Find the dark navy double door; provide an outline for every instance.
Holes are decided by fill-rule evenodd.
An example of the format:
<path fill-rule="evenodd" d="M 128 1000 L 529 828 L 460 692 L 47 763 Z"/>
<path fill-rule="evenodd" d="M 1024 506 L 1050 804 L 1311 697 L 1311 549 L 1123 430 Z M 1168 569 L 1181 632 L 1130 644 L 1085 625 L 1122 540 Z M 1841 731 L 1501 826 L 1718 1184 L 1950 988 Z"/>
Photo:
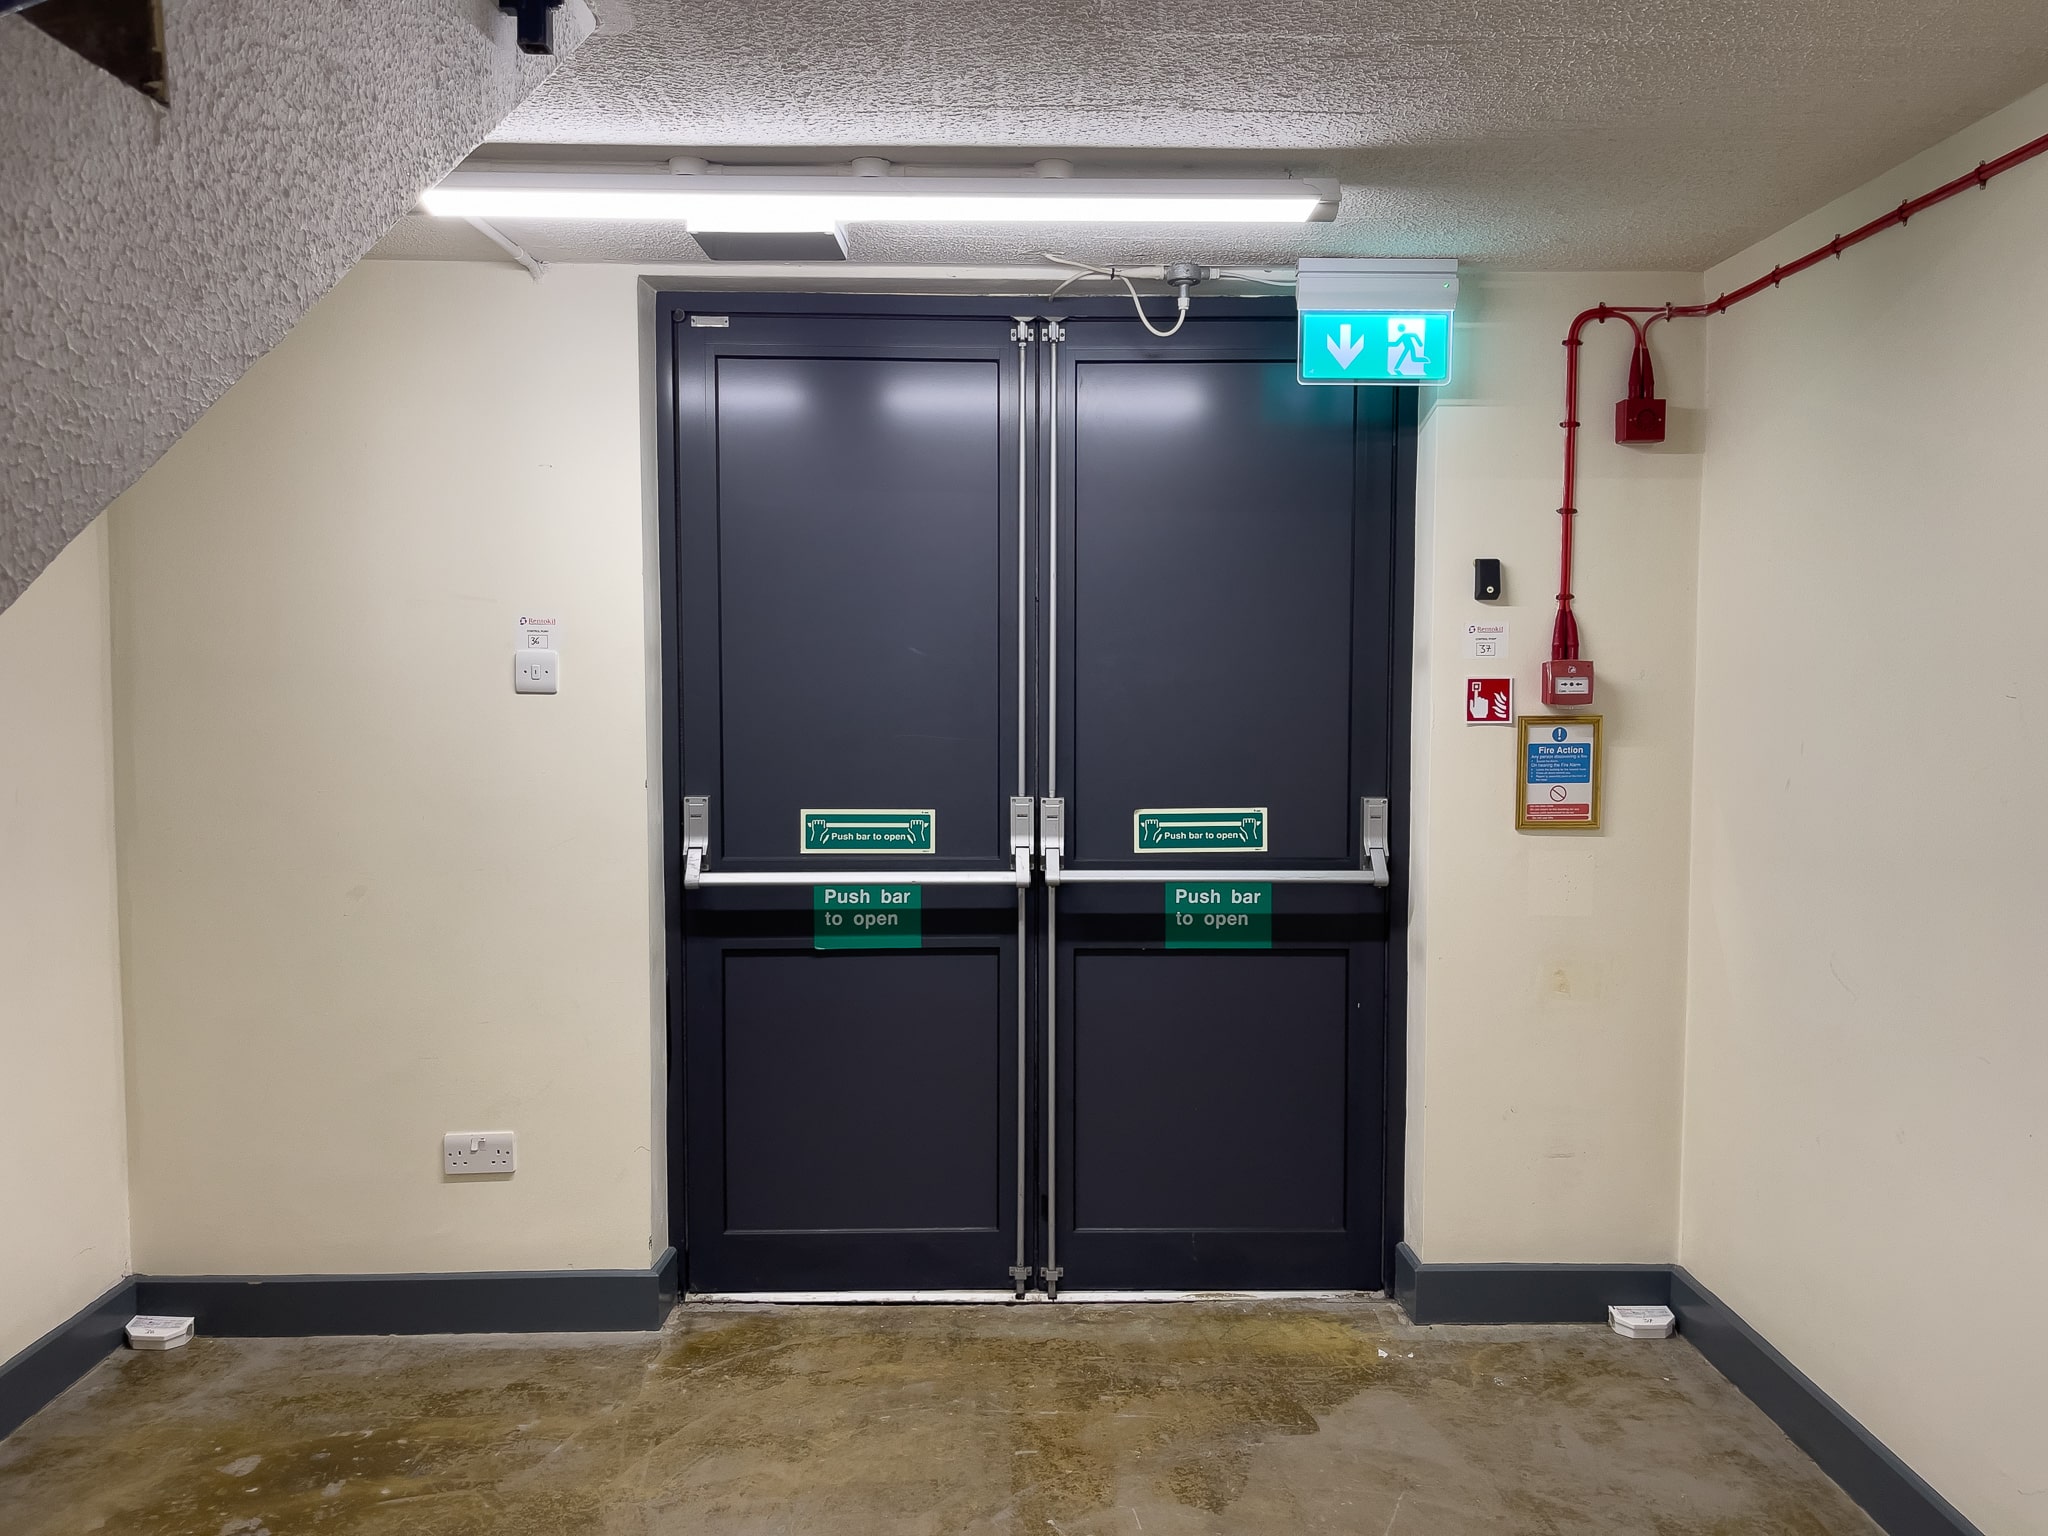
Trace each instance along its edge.
<path fill-rule="evenodd" d="M 1387 1251 L 1389 892 L 1365 885 L 1273 885 L 1270 948 L 1167 948 L 1164 901 L 1170 871 L 1196 859 L 1135 851 L 1141 810 L 1263 810 L 1265 851 L 1201 855 L 1211 867 L 1356 868 L 1362 797 L 1389 795 L 1406 735 L 1397 715 L 1397 548 L 1412 403 L 1404 392 L 1309 388 L 1294 382 L 1292 315 L 1265 303 L 1210 304 L 1163 342 L 1111 308 L 1018 319 L 991 305 L 728 296 L 665 300 L 674 418 L 667 462 L 681 799 L 705 797 L 709 869 L 838 879 L 880 869 L 898 881 L 1011 864 L 1013 796 L 1063 799 L 1069 868 L 1146 870 L 1143 883 L 1060 886 L 978 885 L 922 884 L 918 948 L 822 950 L 810 885 L 676 888 L 682 956 L 672 1121 L 675 1224 L 692 1291 L 995 1289 L 1045 1285 L 1052 1255 L 1064 1290 L 1379 1287 Z M 807 853 L 806 812 L 913 811 L 930 816 L 930 853 Z"/>

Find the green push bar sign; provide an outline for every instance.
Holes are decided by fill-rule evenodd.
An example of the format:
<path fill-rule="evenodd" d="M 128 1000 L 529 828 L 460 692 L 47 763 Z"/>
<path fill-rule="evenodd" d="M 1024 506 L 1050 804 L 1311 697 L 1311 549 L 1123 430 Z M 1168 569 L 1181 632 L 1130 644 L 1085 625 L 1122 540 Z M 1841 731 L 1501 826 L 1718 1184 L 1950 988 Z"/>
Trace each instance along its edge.
<path fill-rule="evenodd" d="M 1272 886 L 1268 883 L 1207 883 L 1167 882 L 1165 886 L 1165 947 L 1169 949 L 1272 949 Z"/>
<path fill-rule="evenodd" d="M 1134 853 L 1239 852 L 1265 852 L 1267 845 L 1267 812 L 1262 806 L 1227 808 L 1143 808 L 1134 812 Z"/>
<path fill-rule="evenodd" d="M 914 885 L 814 885 L 814 950 L 877 949 L 921 949 L 921 886 Z"/>
<path fill-rule="evenodd" d="M 825 810 L 805 809 L 801 811 L 800 852 L 805 855 L 834 854 L 932 854 L 935 848 L 935 812 L 929 809 L 909 810 L 881 810 L 869 809 Z"/>
<path fill-rule="evenodd" d="M 1448 312 L 1367 312 L 1305 311 L 1300 314 L 1298 377 L 1303 384 L 1401 385 L 1446 383 L 1451 375 L 1452 317 Z"/>

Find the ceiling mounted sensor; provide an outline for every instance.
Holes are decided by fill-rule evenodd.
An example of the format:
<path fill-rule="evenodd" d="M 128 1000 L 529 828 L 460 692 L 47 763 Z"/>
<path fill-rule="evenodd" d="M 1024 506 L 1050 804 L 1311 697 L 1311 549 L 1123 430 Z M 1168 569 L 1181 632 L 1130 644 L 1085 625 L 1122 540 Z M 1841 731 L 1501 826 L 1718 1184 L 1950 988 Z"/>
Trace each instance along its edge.
<path fill-rule="evenodd" d="M 932 174 L 870 158 L 834 173 L 753 167 L 734 171 L 680 156 L 668 171 L 575 171 L 497 166 L 456 170 L 422 196 L 422 206 L 433 215 L 474 218 L 666 221 L 686 223 L 692 235 L 806 234 L 837 243 L 841 225 L 873 222 L 924 224 L 995 223 L 1170 223 L 1183 225 L 1304 222 L 1334 218 L 1339 190 L 1334 180 L 1097 177 L 1073 174 L 1067 162 L 1049 161 L 1007 174 Z"/>
<path fill-rule="evenodd" d="M 552 14 L 562 5 L 562 0 L 499 0 L 498 10 L 516 17 L 517 46 L 524 54 L 553 55 Z"/>

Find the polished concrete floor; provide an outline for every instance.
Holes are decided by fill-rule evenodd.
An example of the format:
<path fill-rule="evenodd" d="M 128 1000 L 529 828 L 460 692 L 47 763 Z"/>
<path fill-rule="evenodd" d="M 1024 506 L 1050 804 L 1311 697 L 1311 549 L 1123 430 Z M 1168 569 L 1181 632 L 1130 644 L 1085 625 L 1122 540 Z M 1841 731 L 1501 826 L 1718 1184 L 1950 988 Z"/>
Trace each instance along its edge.
<path fill-rule="evenodd" d="M 1629 1342 L 1599 1327 L 1413 1328 L 1390 1303 L 1356 1301 L 992 1307 L 684 1307 L 661 1335 L 199 1341 L 175 1354 L 118 1354 L 0 1446 L 0 1530 L 11 1536 L 294 1536 L 342 1532 L 421 1536 L 1009 1533 L 1140 1536 L 1323 1531 L 1370 1536 L 1460 1536 L 1464 1533 L 1625 1533 L 1629 1536 L 1870 1536 L 1877 1528 L 1684 1341 Z"/>

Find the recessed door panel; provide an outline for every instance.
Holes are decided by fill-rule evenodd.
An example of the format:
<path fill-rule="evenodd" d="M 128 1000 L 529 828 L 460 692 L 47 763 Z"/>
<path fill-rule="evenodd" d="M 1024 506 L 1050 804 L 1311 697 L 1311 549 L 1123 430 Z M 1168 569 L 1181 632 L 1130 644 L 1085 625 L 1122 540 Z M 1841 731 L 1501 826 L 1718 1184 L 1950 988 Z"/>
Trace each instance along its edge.
<path fill-rule="evenodd" d="M 996 783 L 1002 701 L 1000 376 L 996 361 L 909 357 L 749 357 L 721 357 L 716 368 L 717 552 L 720 614 L 723 853 L 727 859 L 786 858 L 798 852 L 797 808 L 915 808 L 933 810 L 940 857 L 995 860 L 1002 820 L 989 788 Z"/>
<path fill-rule="evenodd" d="M 1347 852 L 1355 516 L 1353 404 L 1350 391 L 1304 388 L 1294 381 L 1291 362 L 1086 360 L 1074 369 L 1074 774 L 1067 792 L 1076 858 L 1115 859 L 1133 853 L 1132 813 L 1144 807 L 1267 807 L 1271 852 L 1284 857 L 1341 857 Z"/>
<path fill-rule="evenodd" d="M 997 1231 L 1003 1221 L 999 1124 L 990 1114 L 1000 1090 L 1003 1019 L 996 956 L 976 953 L 795 954 L 755 952 L 727 957 L 725 983 L 725 1227 L 730 1233 Z"/>
<path fill-rule="evenodd" d="M 1347 962 L 1343 953 L 1081 953 L 1073 964 L 1075 1230 L 1174 1232 L 1337 1232 L 1345 1223 L 1346 1140 Z"/>

